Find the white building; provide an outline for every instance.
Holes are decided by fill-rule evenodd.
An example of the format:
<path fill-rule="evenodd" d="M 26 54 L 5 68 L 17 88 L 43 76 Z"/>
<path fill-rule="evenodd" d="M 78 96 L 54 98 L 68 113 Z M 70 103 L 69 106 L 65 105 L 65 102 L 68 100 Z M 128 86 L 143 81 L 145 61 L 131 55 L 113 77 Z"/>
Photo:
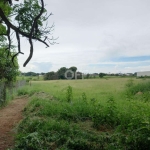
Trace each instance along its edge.
<path fill-rule="evenodd" d="M 150 76 L 150 71 L 145 71 L 141 72 L 137 72 L 137 77 L 139 77 Z"/>

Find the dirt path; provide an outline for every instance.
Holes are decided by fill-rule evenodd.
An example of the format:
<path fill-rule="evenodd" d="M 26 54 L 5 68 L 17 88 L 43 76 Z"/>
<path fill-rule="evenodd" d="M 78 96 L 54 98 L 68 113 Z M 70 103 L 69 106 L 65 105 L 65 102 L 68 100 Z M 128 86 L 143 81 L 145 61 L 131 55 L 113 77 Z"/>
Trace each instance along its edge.
<path fill-rule="evenodd" d="M 12 102 L 5 107 L 1 109 L 0 110 L 0 150 L 6 150 L 8 148 L 12 147 L 14 143 L 14 133 L 13 129 L 18 122 L 22 119 L 22 111 L 27 103 L 28 101 L 28 99 L 24 97 L 25 98 L 17 99 L 13 100 Z"/>

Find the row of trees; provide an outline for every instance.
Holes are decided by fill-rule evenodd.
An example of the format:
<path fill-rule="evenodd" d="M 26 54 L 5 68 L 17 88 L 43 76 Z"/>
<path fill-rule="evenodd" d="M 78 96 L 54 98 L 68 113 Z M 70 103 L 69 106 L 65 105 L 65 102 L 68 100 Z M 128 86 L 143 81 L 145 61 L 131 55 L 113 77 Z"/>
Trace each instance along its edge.
<path fill-rule="evenodd" d="M 55 72 L 53 71 L 46 73 L 36 73 L 34 72 L 20 73 L 24 76 L 40 76 L 40 75 L 44 76 L 44 80 L 51 80 L 62 79 L 66 79 L 65 74 L 66 71 L 70 70 L 74 73 L 76 72 L 76 73 L 78 79 L 81 79 L 82 77 L 86 79 L 95 78 L 103 78 L 105 76 L 136 76 L 136 73 L 132 74 L 134 73 L 129 73 L 125 74 L 117 73 L 113 74 L 115 73 L 104 73 L 102 72 L 98 73 L 94 73 L 90 74 L 90 73 L 85 74 L 81 72 L 77 72 L 75 71 L 77 71 L 77 67 L 72 67 L 68 68 L 64 67 L 59 68 L 61 69 L 57 69 L 59 70 Z M 68 72 L 67 75 L 67 77 L 71 77 L 72 75 L 72 73 Z M 72 76 L 74 76 L 73 79 L 75 78 L 75 74 Z"/>
<path fill-rule="evenodd" d="M 63 67 L 60 68 L 60 70 L 59 68 L 57 72 L 52 71 L 45 74 L 44 76 L 44 80 L 51 80 L 62 79 L 66 79 L 65 74 L 66 71 L 69 70 L 73 71 L 75 73 L 77 71 L 77 67 L 73 66 L 69 68 Z M 74 73 L 74 77 L 75 79 L 75 75 Z"/>
<path fill-rule="evenodd" d="M 67 71 L 67 70 L 71 70 L 73 74 L 73 77 L 72 79 L 76 79 L 75 78 L 76 75 L 78 79 L 81 79 L 82 78 L 82 74 L 81 72 L 77 72 L 76 74 L 77 68 L 78 67 L 73 66 L 69 68 L 63 67 L 60 68 L 60 70 L 59 68 L 57 72 L 52 71 L 45 74 L 44 76 L 44 80 L 53 80 L 62 79 L 66 79 L 65 74 Z M 84 78 L 89 79 L 87 78 L 99 77 L 101 78 L 107 75 L 106 73 L 101 73 L 97 74 L 99 73 L 95 73 L 93 74 L 88 74 L 84 75 Z M 67 77 L 68 77 L 72 76 L 72 74 L 69 72 L 68 71 Z"/>
<path fill-rule="evenodd" d="M 62 79 L 66 79 L 65 74 L 65 73 L 67 70 L 71 70 L 75 73 L 77 71 L 77 67 L 71 67 L 69 68 L 64 67 L 60 68 L 57 72 L 52 71 L 45 74 L 44 76 L 44 80 L 51 80 Z M 102 73 L 98 73 L 88 74 L 90 73 L 86 74 L 83 74 L 83 76 L 85 79 L 96 78 L 103 78 L 105 76 L 136 76 L 136 73 L 132 74 L 134 73 L 123 74 L 115 73 L 117 74 L 113 74 L 107 73 L 109 74 L 105 73 L 101 72 Z M 80 79 L 82 78 L 82 72 L 77 72 L 77 76 L 78 74 L 77 78 Z M 74 78 L 72 79 L 75 79 L 75 75 L 74 73 Z"/>
<path fill-rule="evenodd" d="M 119 73 L 113 74 L 100 72 L 100 73 L 85 74 L 81 72 L 77 72 L 77 67 L 73 67 L 75 66 L 69 68 L 63 67 L 62 67 L 55 72 L 53 71 L 46 73 L 37 73 L 33 72 L 21 73 L 21 75 L 26 76 L 35 76 L 39 77 L 41 74 L 44 78 L 44 80 L 53 80 L 62 79 L 66 79 L 65 74 L 67 72 L 67 77 L 71 77 L 72 79 L 76 79 L 75 78 L 77 75 L 77 79 L 82 79 L 82 78 L 86 79 L 97 78 L 103 78 L 105 76 L 136 76 L 136 73 L 132 74 L 134 73 L 121 74 Z M 66 71 L 70 70 L 73 72 L 71 73 L 70 71 L 68 72 Z M 72 73 L 73 75 L 74 77 L 72 78 Z"/>
<path fill-rule="evenodd" d="M 86 74 L 85 78 L 87 79 L 92 78 L 100 77 L 101 78 L 107 75 L 106 73 L 101 73 L 97 74 L 99 73 L 88 74 L 90 73 Z"/>
<path fill-rule="evenodd" d="M 31 72 L 27 72 L 25 73 L 21 73 L 21 75 L 26 76 L 39 76 L 41 74 L 39 73 Z"/>

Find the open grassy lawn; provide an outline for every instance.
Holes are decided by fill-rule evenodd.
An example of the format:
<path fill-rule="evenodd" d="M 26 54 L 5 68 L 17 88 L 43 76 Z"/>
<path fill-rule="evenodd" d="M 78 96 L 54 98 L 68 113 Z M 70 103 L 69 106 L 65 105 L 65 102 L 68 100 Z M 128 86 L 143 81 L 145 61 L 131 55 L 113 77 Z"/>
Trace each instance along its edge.
<path fill-rule="evenodd" d="M 118 93 L 119 95 L 125 88 L 125 84 L 127 84 L 131 79 L 127 78 L 109 78 L 107 79 L 93 79 L 75 80 L 59 80 L 41 81 L 37 82 L 35 81 L 31 81 L 32 85 L 32 89 L 46 92 L 55 96 L 58 98 L 65 98 L 66 90 L 68 86 L 71 86 L 73 90 L 73 95 L 75 100 L 79 98 L 82 94 L 84 91 L 89 99 L 94 98 L 101 100 L 105 99 L 108 97 L 106 96 L 112 95 L 118 97 Z M 133 78 L 132 80 L 136 83 L 144 80 Z M 148 80 L 149 79 L 145 80 L 147 82 Z"/>
<path fill-rule="evenodd" d="M 16 138 L 16 145 L 14 149 L 23 149 L 48 150 L 52 149 L 67 150 L 129 150 L 143 150 L 150 149 L 150 79 L 122 78 L 108 78 L 106 79 L 96 79 L 74 80 L 32 81 L 31 86 L 27 85 L 18 91 L 18 95 L 22 95 L 26 94 L 30 95 L 30 104 L 25 108 L 24 113 L 25 117 L 18 127 L 18 134 Z"/>

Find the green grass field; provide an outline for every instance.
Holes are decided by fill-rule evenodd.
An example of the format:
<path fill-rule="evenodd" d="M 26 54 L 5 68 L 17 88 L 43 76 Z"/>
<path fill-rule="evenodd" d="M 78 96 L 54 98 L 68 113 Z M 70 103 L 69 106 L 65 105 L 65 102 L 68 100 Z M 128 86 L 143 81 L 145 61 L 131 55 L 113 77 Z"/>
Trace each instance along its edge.
<path fill-rule="evenodd" d="M 35 81 L 31 81 L 31 86 L 27 85 L 18 91 L 18 95 L 23 95 L 28 94 L 30 97 L 30 102 L 24 111 L 24 118 L 18 127 L 18 133 L 16 139 L 16 145 L 14 149 L 30 149 L 41 150 L 45 149 L 74 150 L 122 150 L 137 150 L 150 149 L 150 79 L 122 78 L 109 78 L 101 79 L 68 80 Z"/>
<path fill-rule="evenodd" d="M 38 90 L 42 91 L 47 92 L 54 95 L 58 97 L 58 96 L 62 97 L 64 94 L 66 89 L 69 85 L 73 88 L 74 94 L 75 92 L 74 97 L 75 99 L 84 92 L 86 93 L 89 98 L 97 98 L 106 97 L 106 95 L 113 94 L 113 95 L 118 94 L 125 89 L 125 84 L 131 79 L 125 78 L 109 78 L 107 79 L 93 79 L 75 80 L 57 80 L 45 81 L 41 81 L 35 82 L 37 81 L 31 81 L 32 83 L 32 88 Z M 139 82 L 142 80 L 133 79 L 133 82 Z"/>

